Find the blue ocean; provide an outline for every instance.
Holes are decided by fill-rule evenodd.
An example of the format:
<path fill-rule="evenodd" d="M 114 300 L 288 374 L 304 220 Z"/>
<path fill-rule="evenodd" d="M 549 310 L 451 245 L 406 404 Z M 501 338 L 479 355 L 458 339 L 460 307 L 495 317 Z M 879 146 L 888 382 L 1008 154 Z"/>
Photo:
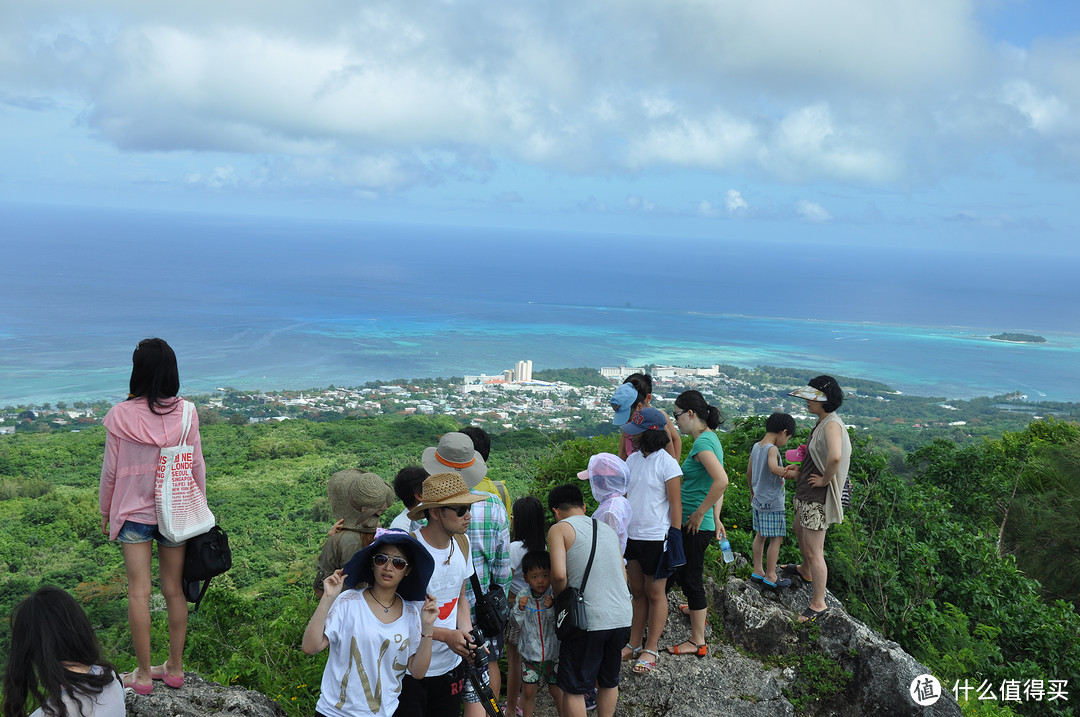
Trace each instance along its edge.
<path fill-rule="evenodd" d="M 1021 391 L 1033 398 L 1080 402 L 1077 258 L 985 253 L 830 245 L 809 239 L 750 243 L 731 236 L 709 240 L 473 228 L 0 205 L 0 405 L 124 397 L 134 343 L 151 335 L 167 339 L 178 352 L 184 392 L 196 393 L 222 386 L 265 390 L 358 384 L 375 379 L 493 373 L 530 358 L 536 368 L 654 363 L 788 366 L 882 381 L 906 393 L 959 399 Z M 1038 333 L 1047 344 L 1011 344 L 986 339 L 1002 331 Z"/>

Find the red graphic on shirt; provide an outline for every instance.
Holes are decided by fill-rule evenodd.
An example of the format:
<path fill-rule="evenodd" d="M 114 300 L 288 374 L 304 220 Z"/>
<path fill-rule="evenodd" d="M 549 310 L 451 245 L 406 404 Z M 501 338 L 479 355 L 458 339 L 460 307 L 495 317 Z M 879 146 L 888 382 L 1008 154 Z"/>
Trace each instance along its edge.
<path fill-rule="evenodd" d="M 439 613 L 439 619 L 447 619 L 452 613 L 457 602 L 458 598 L 454 598 L 453 600 L 440 606 Z"/>

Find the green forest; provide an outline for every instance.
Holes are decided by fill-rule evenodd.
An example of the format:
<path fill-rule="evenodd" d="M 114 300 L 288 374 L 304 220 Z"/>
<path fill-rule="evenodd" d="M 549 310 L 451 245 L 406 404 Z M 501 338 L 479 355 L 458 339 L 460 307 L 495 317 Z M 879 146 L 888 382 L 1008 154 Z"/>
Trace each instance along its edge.
<path fill-rule="evenodd" d="M 1080 431 L 1075 424 L 1049 418 L 966 446 L 941 438 L 907 451 L 875 441 L 875 430 L 852 431 L 854 502 L 842 525 L 831 528 L 825 548 L 830 567 L 829 586 L 851 614 L 902 645 L 950 688 L 954 681 L 1067 679 L 1075 692 L 1080 655 Z M 402 466 L 419 463 L 422 450 L 459 426 L 450 418 L 381 416 L 322 422 L 300 420 L 242 425 L 226 422 L 202 427 L 210 505 L 230 537 L 234 555 L 233 570 L 214 580 L 199 613 L 191 615 L 185 667 L 222 684 L 239 684 L 271 696 L 292 715 L 312 715 L 325 656 L 307 657 L 299 649 L 303 628 L 315 605 L 311 588 L 316 558 L 332 519 L 324 487 L 331 473 L 351 466 L 371 470 L 389 481 Z M 82 601 L 111 659 L 123 670 L 135 666 L 126 619 L 125 581 L 119 544 L 109 542 L 99 531 L 97 489 L 105 432 L 95 425 L 79 432 L 23 433 L 0 437 L 0 522 L 11 527 L 0 536 L 0 615 L 40 584 L 51 583 L 71 591 Z M 542 497 L 552 485 L 572 480 L 593 452 L 616 449 L 613 435 L 584 438 L 525 429 L 494 435 L 489 476 L 506 482 L 515 498 L 531 492 Z M 748 555 L 753 538 L 745 469 L 750 446 L 763 435 L 763 418 L 731 420 L 721 432 L 731 484 L 724 499 L 723 519 L 736 550 Z M 965 714 L 1077 714 L 1070 702 L 968 702 Z M 155 661 L 165 660 L 166 628 L 163 600 L 153 599 Z M 782 550 L 783 562 L 798 560 L 792 535 Z M 0 636 L 0 652 L 7 654 L 7 633 Z M 399 511 L 400 503 L 383 516 L 386 523 Z"/>

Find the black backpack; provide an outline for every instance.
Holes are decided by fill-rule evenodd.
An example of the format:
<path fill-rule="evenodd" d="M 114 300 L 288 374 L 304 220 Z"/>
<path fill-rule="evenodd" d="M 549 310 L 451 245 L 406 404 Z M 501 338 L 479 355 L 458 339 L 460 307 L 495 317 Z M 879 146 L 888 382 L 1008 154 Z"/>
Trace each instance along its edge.
<path fill-rule="evenodd" d="M 209 585 L 210 579 L 229 570 L 232 564 L 232 557 L 226 532 L 219 526 L 215 526 L 205 533 L 190 539 L 186 542 L 186 549 L 183 582 L 183 590 L 188 601 L 194 603 L 193 611 L 197 611 Z"/>

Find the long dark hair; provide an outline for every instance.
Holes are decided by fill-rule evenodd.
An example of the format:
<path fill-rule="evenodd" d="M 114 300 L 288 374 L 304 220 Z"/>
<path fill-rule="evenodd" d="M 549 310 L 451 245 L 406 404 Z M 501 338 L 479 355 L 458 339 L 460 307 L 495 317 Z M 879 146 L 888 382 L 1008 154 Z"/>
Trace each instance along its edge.
<path fill-rule="evenodd" d="M 92 699 L 117 678 L 114 667 L 102 658 L 100 645 L 84 611 L 71 595 L 56 586 L 42 586 L 17 606 L 11 616 L 11 648 L 3 680 L 2 712 L 4 717 L 27 717 L 26 699 L 31 694 L 47 714 L 59 717 L 70 717 L 62 699 L 65 692 L 72 697 L 85 696 Z M 90 666 L 97 665 L 104 668 L 101 674 L 80 673 L 63 668 L 64 661 Z M 79 716 L 86 717 L 79 704 Z"/>
<path fill-rule="evenodd" d="M 698 390 L 687 390 L 680 394 L 675 401 L 676 408 L 693 411 L 697 417 L 701 418 L 709 429 L 717 429 L 725 420 L 718 408 L 709 404 Z"/>
<path fill-rule="evenodd" d="M 161 338 L 149 338 L 140 341 L 132 355 L 132 371 L 129 383 L 129 400 L 142 398 L 146 400 L 151 411 L 156 414 L 169 413 L 175 409 L 175 405 L 163 412 L 156 409 L 165 407 L 162 399 L 176 397 L 179 392 L 179 377 L 176 356 L 171 347 Z"/>
<path fill-rule="evenodd" d="M 515 541 L 521 540 L 528 551 L 542 551 L 547 549 L 546 538 L 546 516 L 544 508 L 539 499 L 533 496 L 526 496 L 514 501 L 512 508 L 512 520 L 511 539 Z"/>

